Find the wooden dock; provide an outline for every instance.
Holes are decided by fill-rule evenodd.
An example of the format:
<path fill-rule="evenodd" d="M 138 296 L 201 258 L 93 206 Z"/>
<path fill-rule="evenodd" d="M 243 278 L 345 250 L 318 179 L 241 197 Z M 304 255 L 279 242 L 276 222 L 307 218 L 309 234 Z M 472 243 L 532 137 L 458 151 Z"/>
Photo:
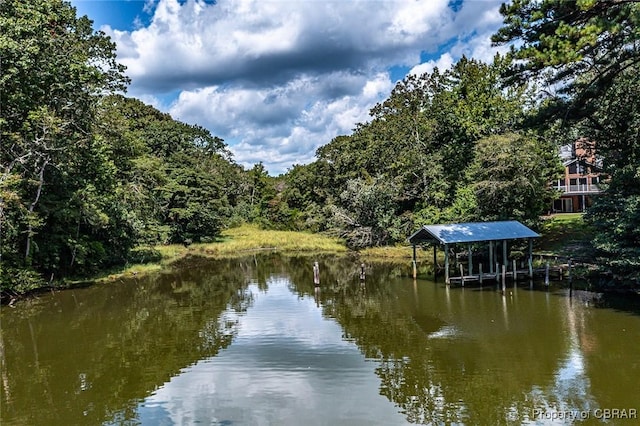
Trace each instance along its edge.
<path fill-rule="evenodd" d="M 499 283 L 507 280 L 514 281 L 521 279 L 533 279 L 536 277 L 544 277 L 546 285 L 551 278 L 561 280 L 566 276 L 571 279 L 571 264 L 552 265 L 547 264 L 543 267 L 539 267 L 528 269 L 518 269 L 509 271 L 505 270 L 499 273 L 492 272 L 490 273 L 482 273 L 482 271 L 476 274 L 465 274 L 461 266 L 461 273 L 456 276 L 449 276 L 449 284 L 459 284 L 463 286 L 467 283 L 477 283 L 482 284 L 485 282 L 492 282 Z"/>

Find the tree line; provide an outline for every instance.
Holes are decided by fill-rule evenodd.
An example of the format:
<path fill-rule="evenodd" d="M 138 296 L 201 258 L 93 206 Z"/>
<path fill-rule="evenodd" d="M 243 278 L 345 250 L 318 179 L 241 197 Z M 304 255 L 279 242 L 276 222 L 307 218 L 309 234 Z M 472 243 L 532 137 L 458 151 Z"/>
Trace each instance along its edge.
<path fill-rule="evenodd" d="M 623 279 L 636 280 L 640 277 L 640 115 L 638 53 L 640 7 L 636 1 L 514 1 L 501 7 L 505 23 L 493 37 L 494 43 L 512 45 L 510 52 L 487 63 L 464 57 L 448 69 L 404 77 L 386 98 L 370 110 L 370 121 L 356 125 L 351 134 L 338 136 L 317 150 L 314 163 L 292 166 L 284 175 L 270 177 L 261 162 L 248 170 L 236 163 L 223 140 L 199 126 L 182 123 L 140 101 L 123 95 L 129 82 L 123 66 L 116 61 L 116 47 L 104 33 L 94 30 L 88 17 L 77 17 L 73 6 L 61 0 L 1 0 L 0 5 L 0 161 L 0 284 L 3 290 L 21 292 L 58 278 L 88 276 L 104 269 L 138 260 L 141 246 L 174 243 L 186 244 L 215 240 L 223 228 L 250 221 L 265 227 L 325 232 L 342 237 L 351 248 L 399 243 L 420 225 L 439 222 L 516 219 L 536 228 L 556 195 L 548 185 L 562 170 L 557 148 L 582 136 L 595 141 L 609 179 L 603 195 L 597 198 L 585 218 L 596 231 L 594 246 L 600 263 Z"/>

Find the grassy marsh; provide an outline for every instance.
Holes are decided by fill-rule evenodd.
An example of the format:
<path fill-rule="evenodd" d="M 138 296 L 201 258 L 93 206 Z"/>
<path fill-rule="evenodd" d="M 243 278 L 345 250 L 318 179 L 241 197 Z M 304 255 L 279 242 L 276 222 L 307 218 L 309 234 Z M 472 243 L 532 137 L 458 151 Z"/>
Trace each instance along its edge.
<path fill-rule="evenodd" d="M 141 275 L 158 272 L 168 267 L 173 263 L 181 259 L 191 256 L 214 258 L 221 258 L 242 256 L 254 251 L 275 251 L 293 253 L 307 252 L 312 253 L 318 252 L 341 253 L 347 252 L 345 245 L 338 239 L 312 233 L 291 231 L 263 230 L 254 225 L 246 224 L 241 226 L 224 230 L 219 240 L 211 243 L 198 243 L 187 246 L 177 244 L 142 247 L 159 253 L 160 260 L 147 263 L 140 263 L 130 264 L 97 278 L 97 281 L 113 280 L 130 275 Z"/>

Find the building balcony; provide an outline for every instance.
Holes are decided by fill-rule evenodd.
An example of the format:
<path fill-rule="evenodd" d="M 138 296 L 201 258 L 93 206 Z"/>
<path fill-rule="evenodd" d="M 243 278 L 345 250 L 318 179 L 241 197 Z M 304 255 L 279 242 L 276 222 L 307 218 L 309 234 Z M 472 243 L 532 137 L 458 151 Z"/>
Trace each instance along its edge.
<path fill-rule="evenodd" d="M 560 192 L 567 194 L 594 194 L 602 192 L 597 184 L 576 184 L 574 185 L 553 185 L 552 187 Z"/>

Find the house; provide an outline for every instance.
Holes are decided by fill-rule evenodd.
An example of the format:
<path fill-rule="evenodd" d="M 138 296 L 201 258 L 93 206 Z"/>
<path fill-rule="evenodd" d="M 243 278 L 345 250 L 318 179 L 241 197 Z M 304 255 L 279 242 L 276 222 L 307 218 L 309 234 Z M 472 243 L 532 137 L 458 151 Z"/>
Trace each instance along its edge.
<path fill-rule="evenodd" d="M 558 213 L 582 212 L 592 205 L 593 197 L 601 192 L 599 185 L 603 177 L 602 168 L 602 160 L 595 155 L 595 143 L 584 139 L 580 139 L 572 144 L 561 147 L 560 154 L 564 167 L 564 177 L 553 182 L 551 186 L 561 193 L 560 198 L 553 201 L 552 212 Z"/>

